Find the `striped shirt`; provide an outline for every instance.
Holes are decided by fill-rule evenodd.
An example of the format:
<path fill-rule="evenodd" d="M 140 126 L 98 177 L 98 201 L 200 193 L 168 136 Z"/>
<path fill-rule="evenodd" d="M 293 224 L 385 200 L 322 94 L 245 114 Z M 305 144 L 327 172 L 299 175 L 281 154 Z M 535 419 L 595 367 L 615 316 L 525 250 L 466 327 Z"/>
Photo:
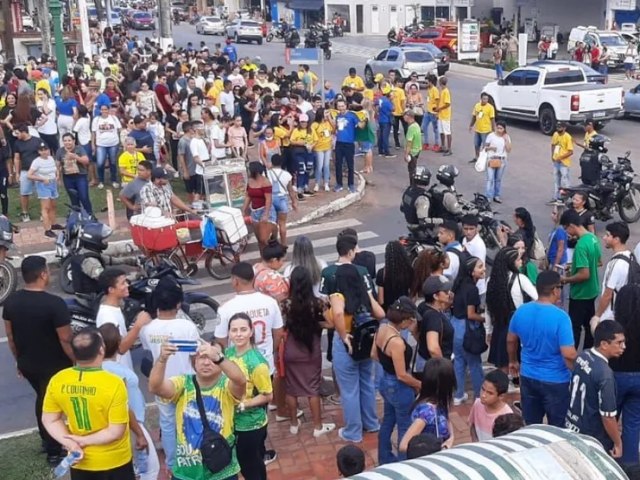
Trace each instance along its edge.
<path fill-rule="evenodd" d="M 598 441 L 592 438 L 548 425 L 533 425 L 496 439 L 478 443 L 468 443 L 422 458 L 385 465 L 350 478 L 361 480 L 511 480 L 571 480 L 575 479 L 602 480 L 626 480 L 627 478 L 615 461 L 606 453 Z"/>

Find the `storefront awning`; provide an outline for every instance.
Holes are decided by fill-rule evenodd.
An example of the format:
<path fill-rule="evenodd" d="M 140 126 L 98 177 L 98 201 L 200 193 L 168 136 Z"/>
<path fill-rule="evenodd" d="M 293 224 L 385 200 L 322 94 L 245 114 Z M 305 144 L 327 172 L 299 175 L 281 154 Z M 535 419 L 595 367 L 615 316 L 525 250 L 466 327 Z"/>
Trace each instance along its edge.
<path fill-rule="evenodd" d="M 324 0 L 292 0 L 289 4 L 289 8 L 293 10 L 302 10 L 317 11 L 323 8 L 324 4 Z"/>

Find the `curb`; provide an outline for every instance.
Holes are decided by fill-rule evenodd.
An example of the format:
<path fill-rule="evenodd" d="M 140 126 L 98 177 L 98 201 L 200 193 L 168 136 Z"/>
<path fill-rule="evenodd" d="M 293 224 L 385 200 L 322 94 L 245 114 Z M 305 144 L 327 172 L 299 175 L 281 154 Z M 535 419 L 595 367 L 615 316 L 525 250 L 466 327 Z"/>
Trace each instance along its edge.
<path fill-rule="evenodd" d="M 327 204 L 320 207 L 304 216 L 300 219 L 292 222 L 287 223 L 287 228 L 295 227 L 315 220 L 330 214 L 340 211 L 362 199 L 366 190 L 366 182 L 363 176 L 359 173 L 355 172 L 359 180 L 355 193 L 350 193 L 343 197 L 332 201 Z M 110 256 L 118 256 L 129 255 L 134 252 L 138 251 L 131 239 L 127 239 L 110 242 L 104 254 Z M 49 250 L 51 251 L 35 252 L 28 255 L 39 255 L 44 257 L 49 265 L 59 263 L 59 259 L 56 255 L 56 250 Z M 26 257 L 21 255 L 12 257 L 11 262 L 16 268 L 20 267 L 22 260 Z"/>
<path fill-rule="evenodd" d="M 466 74 L 467 75 L 472 75 L 476 77 L 485 78 L 491 80 L 495 80 L 495 71 L 492 69 L 470 65 L 465 64 L 456 62 L 450 62 L 450 71 L 454 73 Z"/>

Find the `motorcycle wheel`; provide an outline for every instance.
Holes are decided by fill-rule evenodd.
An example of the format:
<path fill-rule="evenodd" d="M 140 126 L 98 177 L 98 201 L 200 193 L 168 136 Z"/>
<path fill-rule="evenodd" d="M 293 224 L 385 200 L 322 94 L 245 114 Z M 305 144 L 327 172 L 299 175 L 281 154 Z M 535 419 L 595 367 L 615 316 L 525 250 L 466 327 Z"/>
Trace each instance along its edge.
<path fill-rule="evenodd" d="M 640 186 L 632 185 L 627 195 L 618 202 L 618 208 L 621 219 L 627 223 L 634 223 L 640 219 Z"/>
<path fill-rule="evenodd" d="M 73 257 L 69 256 L 63 260 L 60 266 L 59 275 L 59 281 L 61 289 L 67 294 L 71 294 L 75 293 L 72 282 L 71 259 Z"/>
<path fill-rule="evenodd" d="M 239 261 L 239 257 L 229 248 L 222 247 L 220 251 L 212 250 L 209 251 L 205 259 L 205 267 L 208 273 L 214 278 L 218 280 L 225 280 L 230 278 L 233 265 Z"/>
<path fill-rule="evenodd" d="M 203 298 L 190 303 L 189 308 L 189 313 L 185 314 L 196 326 L 201 335 L 206 332 L 206 328 L 210 323 L 210 333 L 214 334 L 212 329 L 216 327 L 219 320 L 218 308 L 219 306 L 215 300 L 207 298 Z"/>
<path fill-rule="evenodd" d="M 269 33 L 266 38 L 267 43 L 268 42 L 271 42 L 273 39 L 273 34 Z"/>
<path fill-rule="evenodd" d="M 0 263 L 0 305 L 2 305 L 9 295 L 16 290 L 18 278 L 16 269 L 11 263 L 6 260 L 1 262 Z"/>
<path fill-rule="evenodd" d="M 331 58 L 331 50 L 327 49 L 324 53 L 324 56 L 326 60 L 330 60 Z"/>

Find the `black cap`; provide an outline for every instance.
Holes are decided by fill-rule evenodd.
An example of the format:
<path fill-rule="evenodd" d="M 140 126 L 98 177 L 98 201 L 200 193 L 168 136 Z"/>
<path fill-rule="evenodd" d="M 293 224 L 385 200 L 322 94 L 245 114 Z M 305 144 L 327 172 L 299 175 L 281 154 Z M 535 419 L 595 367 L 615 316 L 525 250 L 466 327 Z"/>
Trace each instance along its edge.
<path fill-rule="evenodd" d="M 134 124 L 139 124 L 145 121 L 146 119 L 147 118 L 143 115 L 136 115 L 133 120 L 134 122 Z"/>
<path fill-rule="evenodd" d="M 441 291 L 450 291 L 452 287 L 452 282 L 446 277 L 442 275 L 432 275 L 427 278 L 423 284 L 423 288 L 422 288 L 425 299 L 430 300 L 432 299 L 433 295 Z"/>
<path fill-rule="evenodd" d="M 43 142 L 41 142 L 38 147 L 38 150 L 50 149 L 49 145 Z"/>
<path fill-rule="evenodd" d="M 397 311 L 410 314 L 417 315 L 417 308 L 415 304 L 409 297 L 405 296 L 401 296 L 391 305 L 390 309 Z"/>
<path fill-rule="evenodd" d="M 160 167 L 154 167 L 152 170 L 152 178 L 155 179 L 163 179 L 168 178 L 168 173 L 164 168 Z"/>

